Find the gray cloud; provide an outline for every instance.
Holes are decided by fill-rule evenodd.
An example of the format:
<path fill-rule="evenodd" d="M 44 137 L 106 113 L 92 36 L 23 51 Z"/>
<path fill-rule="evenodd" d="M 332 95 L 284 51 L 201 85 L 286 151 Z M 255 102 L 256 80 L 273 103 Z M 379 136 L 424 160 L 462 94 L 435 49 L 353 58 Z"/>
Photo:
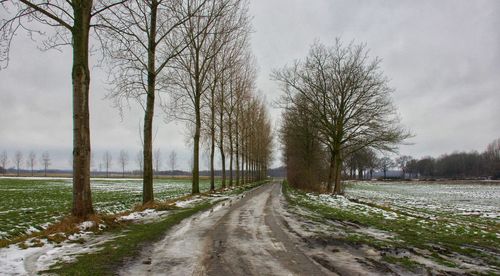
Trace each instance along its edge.
<path fill-rule="evenodd" d="M 316 38 L 325 43 L 332 43 L 337 36 L 346 41 L 366 42 L 372 56 L 383 58 L 382 68 L 396 91 L 393 95 L 403 123 L 417 135 L 412 141 L 414 145 L 401 147 L 401 153 L 415 156 L 436 155 L 457 150 L 483 150 L 487 143 L 500 136 L 500 79 L 497 75 L 500 71 L 500 2 L 493 0 L 471 1 L 466 0 L 426 1 L 395 0 L 379 1 L 281 0 L 277 1 L 251 0 L 250 12 L 253 17 L 252 47 L 259 63 L 258 87 L 270 103 L 280 95 L 279 87 L 270 79 L 271 69 L 281 67 L 307 55 L 308 48 Z M 62 53 L 55 51 L 40 52 L 29 38 L 20 33 L 16 38 L 11 54 L 11 63 L 7 69 L 0 71 L 0 150 L 7 149 L 11 157 L 16 150 L 41 152 L 47 150 L 53 152 L 55 167 L 69 167 L 72 141 L 71 102 L 71 51 L 66 47 Z M 143 116 L 138 107 L 133 104 L 122 119 L 109 100 L 103 100 L 106 93 L 105 74 L 99 67 L 92 71 L 91 111 L 92 145 L 97 163 L 105 150 L 111 150 L 116 157 L 122 148 L 130 152 L 131 166 L 136 167 L 134 160 L 140 148 L 139 126 Z M 169 151 L 175 149 L 179 155 L 179 166 L 187 170 L 191 149 L 186 143 L 184 125 L 180 123 L 164 124 L 162 115 L 158 111 L 155 126 L 158 130 L 154 144 L 161 149 L 166 160 Z M 279 122 L 280 111 L 270 108 L 276 126 Z"/>

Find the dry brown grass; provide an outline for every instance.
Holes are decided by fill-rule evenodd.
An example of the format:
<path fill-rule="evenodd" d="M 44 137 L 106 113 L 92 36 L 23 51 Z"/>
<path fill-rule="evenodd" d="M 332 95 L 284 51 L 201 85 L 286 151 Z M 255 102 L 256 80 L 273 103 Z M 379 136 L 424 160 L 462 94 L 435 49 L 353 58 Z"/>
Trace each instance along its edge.
<path fill-rule="evenodd" d="M 26 247 L 26 241 L 31 240 L 32 246 L 42 246 L 40 239 L 46 239 L 52 242 L 59 243 L 66 240 L 71 235 L 80 232 L 79 225 L 85 221 L 93 221 L 93 226 L 87 231 L 100 232 L 99 225 L 105 225 L 107 229 L 113 229 L 126 224 L 127 222 L 117 221 L 117 217 L 123 214 L 106 215 L 108 214 L 95 214 L 89 216 L 86 218 L 80 218 L 70 215 L 63 217 L 60 221 L 50 225 L 42 231 L 20 236 L 10 239 L 0 240 L 0 248 L 19 243 L 20 248 Z"/>

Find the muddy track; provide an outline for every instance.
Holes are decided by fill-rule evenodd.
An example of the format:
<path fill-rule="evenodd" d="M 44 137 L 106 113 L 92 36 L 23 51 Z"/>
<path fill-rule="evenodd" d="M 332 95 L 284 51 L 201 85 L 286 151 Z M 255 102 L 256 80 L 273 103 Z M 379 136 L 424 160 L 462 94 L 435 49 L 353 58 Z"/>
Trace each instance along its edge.
<path fill-rule="evenodd" d="M 139 258 L 128 264 L 120 271 L 121 275 L 271 275 L 327 275 L 331 273 L 310 259 L 301 251 L 299 241 L 287 232 L 280 213 L 281 184 L 277 183 L 263 185 L 245 194 L 243 198 L 220 204 L 212 210 L 200 214 L 186 220 L 168 232 L 164 239 L 144 249 Z"/>
<path fill-rule="evenodd" d="M 326 274 L 300 250 L 297 243 L 283 229 L 282 218 L 277 212 L 280 194 L 280 185 L 275 183 L 263 187 L 251 196 L 245 198 L 236 204 L 217 222 L 216 227 L 209 233 L 210 245 L 209 251 L 203 264 L 206 270 L 206 275 L 324 275 Z"/>

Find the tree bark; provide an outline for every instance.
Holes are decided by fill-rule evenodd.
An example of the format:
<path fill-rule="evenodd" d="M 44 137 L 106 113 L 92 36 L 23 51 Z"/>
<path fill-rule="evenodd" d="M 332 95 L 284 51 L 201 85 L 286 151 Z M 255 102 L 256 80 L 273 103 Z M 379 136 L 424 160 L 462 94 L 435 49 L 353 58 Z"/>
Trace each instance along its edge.
<path fill-rule="evenodd" d="M 334 192 L 332 192 L 336 195 L 338 195 L 342 194 L 341 177 L 342 165 L 342 161 L 340 153 L 339 152 L 335 154 L 334 163 L 334 169 L 335 167 L 334 176 L 335 181 Z"/>
<path fill-rule="evenodd" d="M 224 132 L 223 121 L 224 115 L 223 117 L 224 111 L 223 113 L 224 107 L 224 93 L 223 88 L 221 89 L 222 97 L 220 105 L 220 113 L 219 124 L 220 122 L 219 139 L 220 139 L 219 148 L 221 156 L 222 170 L 222 180 L 221 187 L 224 188 L 226 187 L 226 176 L 225 163 L 224 142 Z"/>
<path fill-rule="evenodd" d="M 193 142 L 194 140 L 193 151 L 193 168 L 192 177 L 192 193 L 197 195 L 200 191 L 199 190 L 199 145 L 200 137 L 201 123 L 200 100 L 201 95 L 200 90 L 201 89 L 197 83 L 196 88 L 197 90 L 195 100 L 195 132 Z"/>
<path fill-rule="evenodd" d="M 229 153 L 229 159 L 230 157 L 229 164 L 229 186 L 232 187 L 233 185 L 233 160 L 234 152 L 233 143 L 232 130 L 231 118 L 229 118 L 229 129 L 228 127 L 229 133 L 228 131 L 229 139 L 229 146 L 230 144 Z"/>
<path fill-rule="evenodd" d="M 151 5 L 150 34 L 148 40 L 148 69 L 147 90 L 146 107 L 144 121 L 144 139 L 143 152 L 144 156 L 143 185 L 143 204 L 154 201 L 153 182 L 153 144 L 152 140 L 153 134 L 153 124 L 155 100 L 156 68 L 155 69 L 156 38 L 156 34 L 157 10 L 158 4 L 157 0 L 153 0 Z"/>
<path fill-rule="evenodd" d="M 211 138 L 210 159 L 210 191 L 215 191 L 215 175 L 214 168 L 215 146 L 215 88 L 215 84 L 213 88 L 211 91 L 211 110 L 210 127 L 211 135 L 210 140 Z"/>
<path fill-rule="evenodd" d="M 73 47 L 73 66 L 72 71 L 73 93 L 73 198 L 72 215 L 79 217 L 84 218 L 93 213 L 92 201 L 90 185 L 90 154 L 91 150 L 89 118 L 89 102 L 90 74 L 88 57 L 89 47 L 89 35 L 92 5 L 92 1 L 74 1 L 73 5 L 74 15 L 74 25 L 72 29 Z"/>
<path fill-rule="evenodd" d="M 236 173 L 235 177 L 236 181 L 236 186 L 239 186 L 240 184 L 240 154 L 239 147 L 240 149 L 239 134 L 239 123 L 238 125 L 239 116 L 237 112 L 236 116 L 235 125 L 235 159 L 236 163 L 235 165 L 236 169 Z M 238 110 L 236 111 L 239 112 Z"/>
<path fill-rule="evenodd" d="M 334 169 L 335 171 L 334 164 L 335 155 L 332 150 L 330 154 L 330 159 L 329 174 L 327 182 L 327 193 L 329 193 L 333 192 L 333 187 Z"/>

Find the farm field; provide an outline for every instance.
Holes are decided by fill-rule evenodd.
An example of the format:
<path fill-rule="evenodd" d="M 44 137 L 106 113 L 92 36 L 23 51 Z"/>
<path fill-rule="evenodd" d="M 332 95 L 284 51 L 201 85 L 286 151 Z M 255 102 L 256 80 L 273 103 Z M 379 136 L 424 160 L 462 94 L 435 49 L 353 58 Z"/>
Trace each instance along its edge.
<path fill-rule="evenodd" d="M 23 234 L 41 230 L 47 225 L 56 221 L 68 213 L 71 207 L 72 191 L 72 179 L 56 178 L 28 178 L 0 178 L 0 239 L 6 239 Z M 142 179 L 102 179 L 92 179 L 91 184 L 94 207 L 97 212 L 109 214 L 129 210 L 136 204 L 141 203 L 142 197 Z M 155 200 L 165 200 L 191 193 L 191 181 L 187 179 L 157 179 L 154 184 Z M 200 179 L 200 190 L 206 192 L 209 188 L 209 181 Z"/>
<path fill-rule="evenodd" d="M 286 189 L 287 198 L 295 212 L 317 223 L 307 228 L 314 236 L 336 244 L 342 244 L 347 248 L 331 256 L 332 260 L 340 258 L 359 258 L 369 262 L 377 262 L 388 267 L 395 264 L 408 270 L 401 273 L 457 273 L 490 274 L 497 275 L 500 271 L 500 187 L 499 183 L 441 182 L 349 182 L 345 188 L 345 196 L 320 195 L 300 192 L 293 189 Z M 376 257 L 356 256 L 343 256 L 359 246 L 369 246 Z"/>

